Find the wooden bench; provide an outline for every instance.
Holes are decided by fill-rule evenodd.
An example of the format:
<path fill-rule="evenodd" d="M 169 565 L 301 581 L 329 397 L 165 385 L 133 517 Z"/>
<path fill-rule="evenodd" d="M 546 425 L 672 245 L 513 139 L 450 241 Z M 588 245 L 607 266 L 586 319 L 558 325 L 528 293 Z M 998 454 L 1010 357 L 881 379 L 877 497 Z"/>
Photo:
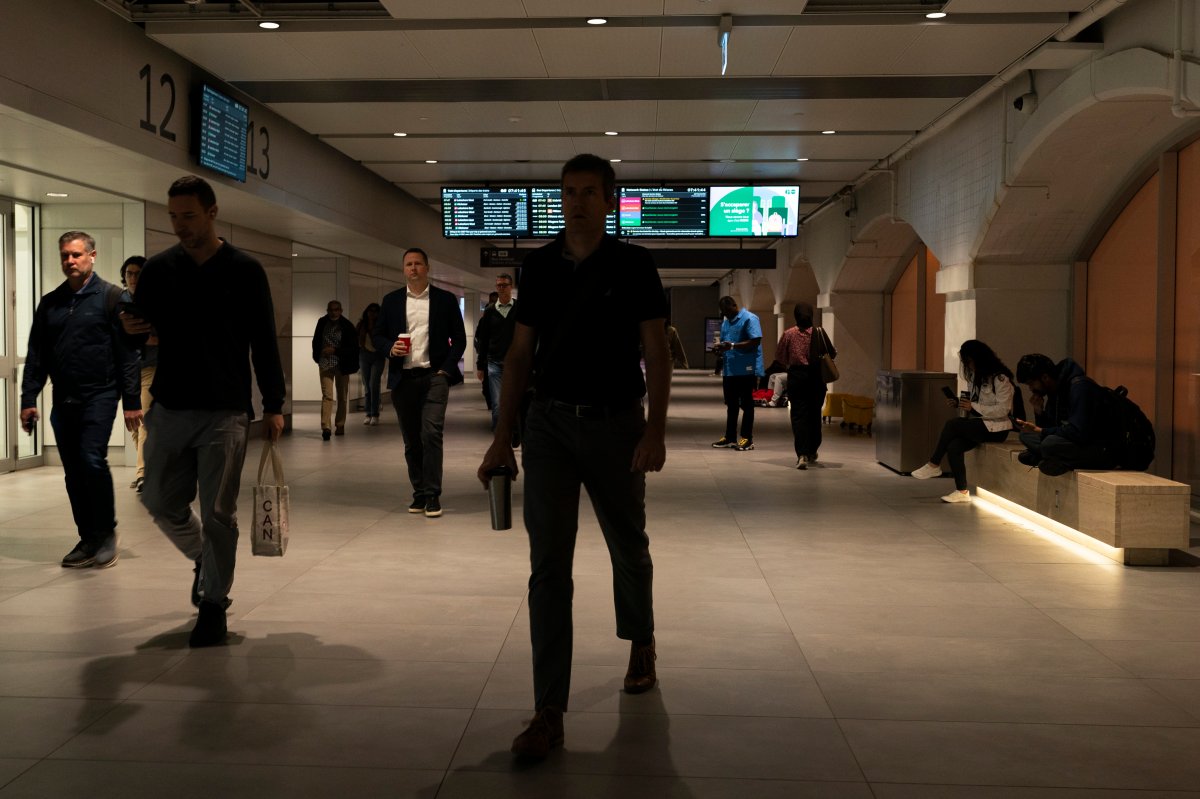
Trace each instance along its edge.
<path fill-rule="evenodd" d="M 1120 471 L 1073 471 L 1057 477 L 1049 477 L 1016 460 L 1024 448 L 1017 440 L 984 444 L 967 454 L 968 478 L 978 487 L 1106 545 L 1112 549 L 1099 548 L 1108 556 L 1127 565 L 1168 565 L 1170 549 L 1187 549 L 1190 541 L 1189 523 L 1190 489 L 1188 485 L 1142 472 Z"/>

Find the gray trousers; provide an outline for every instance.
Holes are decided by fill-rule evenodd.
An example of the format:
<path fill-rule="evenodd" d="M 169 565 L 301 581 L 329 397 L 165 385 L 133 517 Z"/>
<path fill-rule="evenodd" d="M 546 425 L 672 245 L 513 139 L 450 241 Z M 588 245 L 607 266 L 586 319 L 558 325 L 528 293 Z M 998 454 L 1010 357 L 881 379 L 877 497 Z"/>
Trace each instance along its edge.
<path fill-rule="evenodd" d="M 238 536 L 236 506 L 247 442 L 249 420 L 247 414 L 228 411 L 172 410 L 157 404 L 147 413 L 156 435 L 148 438 L 145 449 L 145 480 L 142 501 L 157 525 L 180 551 L 192 560 L 202 559 L 200 586 L 203 599 L 223 604 L 233 584 Z M 199 493 L 199 515 L 191 506 Z"/>
<path fill-rule="evenodd" d="M 628 640 L 649 640 L 654 630 L 652 595 L 653 568 L 645 526 L 645 474 L 631 472 L 632 454 L 646 427 L 641 407 L 603 419 L 582 419 L 536 400 L 529 411 L 523 446 L 525 489 L 524 519 L 530 540 L 531 566 L 528 602 L 529 606 L 536 710 L 550 705 L 566 711 L 569 696 L 573 639 L 572 604 L 573 590 L 572 565 L 578 527 L 580 486 L 587 490 L 609 551 L 612 565 L 617 637 Z"/>
<path fill-rule="evenodd" d="M 443 460 L 443 433 L 449 393 L 449 383 L 446 377 L 433 374 L 431 370 L 418 370 L 422 373 L 412 377 L 407 369 L 405 375 L 393 390 L 391 396 L 403 437 L 406 464 L 415 499 L 440 497 L 442 490 Z"/>

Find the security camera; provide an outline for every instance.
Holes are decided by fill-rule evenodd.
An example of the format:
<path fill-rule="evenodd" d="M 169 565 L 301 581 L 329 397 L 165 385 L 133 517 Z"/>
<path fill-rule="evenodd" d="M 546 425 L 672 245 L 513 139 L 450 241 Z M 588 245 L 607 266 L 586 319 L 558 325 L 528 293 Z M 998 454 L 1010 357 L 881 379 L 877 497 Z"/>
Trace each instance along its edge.
<path fill-rule="evenodd" d="M 1032 92 L 1028 92 L 1017 97 L 1013 102 L 1014 109 L 1024 114 L 1032 114 L 1037 106 L 1038 99 L 1036 94 Z"/>

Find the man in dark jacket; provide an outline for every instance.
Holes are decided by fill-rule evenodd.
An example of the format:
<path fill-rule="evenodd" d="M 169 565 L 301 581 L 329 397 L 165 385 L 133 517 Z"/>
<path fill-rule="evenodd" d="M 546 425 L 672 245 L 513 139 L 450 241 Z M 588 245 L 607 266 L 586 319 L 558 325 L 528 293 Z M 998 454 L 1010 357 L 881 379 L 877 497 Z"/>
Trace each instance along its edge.
<path fill-rule="evenodd" d="M 1103 389 L 1087 376 L 1080 364 L 1069 358 L 1055 364 L 1047 355 L 1029 354 L 1020 358 L 1016 373 L 1017 381 L 1030 388 L 1032 405 L 1035 410 L 1035 421 L 1018 420 L 1021 442 L 1028 448 L 1018 456 L 1021 462 L 1031 466 L 1036 465 L 1043 474 L 1054 476 L 1076 469 L 1109 469 L 1116 465 L 1109 444 L 1110 437 L 1103 411 Z"/>
<path fill-rule="evenodd" d="M 330 440 L 332 422 L 338 436 L 344 435 L 345 422 L 347 414 L 349 377 L 359 370 L 359 351 L 355 327 L 343 316 L 341 302 L 332 299 L 327 305 L 327 315 L 318 320 L 312 341 L 313 361 L 318 363 L 322 393 L 321 416 L 322 438 L 326 441 Z M 335 393 L 337 402 L 336 421 L 333 412 Z"/>
<path fill-rule="evenodd" d="M 496 425 L 500 410 L 499 402 L 504 360 L 512 340 L 516 317 L 512 312 L 515 306 L 513 298 L 513 276 L 505 273 L 496 278 L 497 300 L 488 306 L 478 324 L 475 335 L 476 363 L 476 378 L 487 382 L 493 430 Z"/>
<path fill-rule="evenodd" d="M 154 401 L 149 422 L 154 431 L 145 449 L 146 477 L 142 501 L 160 529 L 182 553 L 195 563 L 191 599 L 200 612 L 188 642 L 191 647 L 219 646 L 227 639 L 226 610 L 234 578 L 238 532 L 236 511 L 252 409 L 252 373 L 262 395 L 264 436 L 275 441 L 283 431 L 284 376 L 278 348 L 276 321 L 266 272 L 257 260 L 220 239 L 216 234 L 217 202 L 211 186 L 201 178 L 189 175 L 174 182 L 168 191 L 168 213 L 179 244 L 150 258 L 143 268 L 137 293 L 137 314 L 121 313 L 126 334 L 141 339 L 153 328 L 159 340 L 158 364 L 151 388 Z M 199 495 L 198 514 L 191 506 Z"/>
<path fill-rule="evenodd" d="M 141 424 L 139 360 L 137 350 L 126 346 L 120 334 L 116 306 L 122 289 L 101 279 L 94 271 L 96 252 L 94 237 L 80 231 L 70 231 L 59 238 L 60 260 L 66 280 L 41 300 L 32 325 L 22 385 L 20 417 L 24 431 L 32 433 L 39 416 L 35 401 L 49 376 L 53 382 L 51 422 L 65 473 L 66 487 L 80 541 L 62 560 L 62 567 L 114 566 L 118 558 L 113 483 L 106 456 L 119 395 L 123 402 L 125 427 L 134 432 Z"/>
<path fill-rule="evenodd" d="M 385 295 L 373 335 L 376 351 L 390 353 L 388 386 L 401 428 L 409 477 L 414 493 L 409 513 L 423 513 L 428 519 L 442 516 L 441 502 L 443 455 L 442 436 L 450 386 L 462 382 L 463 377 L 458 365 L 465 351 L 465 328 L 457 299 L 452 293 L 430 285 L 428 256 L 420 248 L 409 248 L 402 257 L 407 286 Z"/>

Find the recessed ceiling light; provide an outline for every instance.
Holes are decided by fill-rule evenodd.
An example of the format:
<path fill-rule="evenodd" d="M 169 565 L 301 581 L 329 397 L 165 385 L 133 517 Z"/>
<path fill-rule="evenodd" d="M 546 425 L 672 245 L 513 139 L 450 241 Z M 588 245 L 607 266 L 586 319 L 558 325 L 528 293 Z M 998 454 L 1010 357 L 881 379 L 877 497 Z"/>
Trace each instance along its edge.
<path fill-rule="evenodd" d="M 590 18 L 587 20 L 587 24 L 592 25 L 603 25 L 607 23 L 607 18 L 594 17 L 596 18 Z"/>
<path fill-rule="evenodd" d="M 925 15 L 927 19 L 939 19 L 947 17 L 947 12 L 941 11 L 936 11 L 934 12 L 930 12 Z"/>
<path fill-rule="evenodd" d="M 826 130 L 820 131 L 824 135 L 829 135 L 836 134 L 837 131 L 832 129 L 828 129 L 830 130 Z"/>
<path fill-rule="evenodd" d="M 619 163 L 623 160 L 619 158 L 612 158 L 614 159 L 610 159 L 610 163 Z"/>
<path fill-rule="evenodd" d="M 56 198 L 66 198 L 70 195 L 68 193 L 56 192 L 47 192 L 46 195 L 47 197 Z"/>
<path fill-rule="evenodd" d="M 276 22 L 268 21 L 263 21 L 257 24 L 260 28 L 268 30 L 274 30 L 280 28 L 280 23 Z"/>
<path fill-rule="evenodd" d="M 436 164 L 439 162 L 436 160 L 426 160 L 425 163 L 428 164 Z"/>
<path fill-rule="evenodd" d="M 292 252 L 294 253 L 291 253 L 291 257 L 296 258 L 294 257 L 299 257 L 299 255 L 300 254 Z"/>
<path fill-rule="evenodd" d="M 606 131 L 605 130 L 604 135 L 609 136 L 615 136 L 619 135 L 619 132 L 615 131 Z"/>
<path fill-rule="evenodd" d="M 809 161 L 809 158 L 805 157 L 800 157 L 802 158 L 796 158 L 795 160 L 799 162 L 804 162 Z"/>
<path fill-rule="evenodd" d="M 395 137 L 406 137 L 408 134 L 405 132 L 394 132 L 392 135 Z"/>

